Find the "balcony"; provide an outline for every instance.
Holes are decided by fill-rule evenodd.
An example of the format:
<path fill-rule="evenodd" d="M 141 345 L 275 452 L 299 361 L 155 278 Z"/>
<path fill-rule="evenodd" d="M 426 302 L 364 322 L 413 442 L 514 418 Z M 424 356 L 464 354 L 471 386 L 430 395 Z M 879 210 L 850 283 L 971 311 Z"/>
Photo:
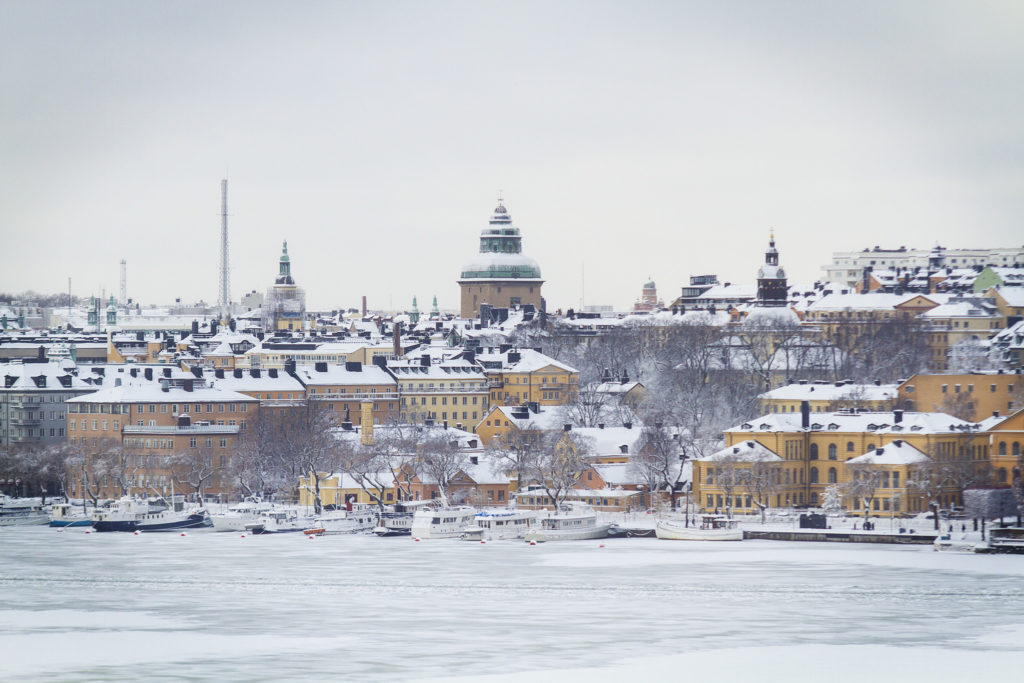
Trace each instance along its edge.
<path fill-rule="evenodd" d="M 212 425 L 205 425 L 177 426 L 173 425 L 159 426 L 147 426 L 129 425 L 124 427 L 123 431 L 124 435 L 134 434 L 184 435 L 191 434 L 238 434 L 241 429 L 238 425 Z"/>

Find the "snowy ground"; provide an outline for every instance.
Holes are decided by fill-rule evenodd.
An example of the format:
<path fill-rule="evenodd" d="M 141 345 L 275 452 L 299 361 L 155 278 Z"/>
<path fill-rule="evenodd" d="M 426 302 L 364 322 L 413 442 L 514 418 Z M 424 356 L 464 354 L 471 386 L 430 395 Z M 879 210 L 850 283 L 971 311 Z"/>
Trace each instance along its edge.
<path fill-rule="evenodd" d="M 296 534 L 243 538 L 238 534 L 101 534 L 38 527 L 0 530 L 0 679 L 70 681 L 164 679 L 215 680 L 397 680 L 528 681 L 692 680 L 829 681 L 897 680 L 960 681 L 1016 672 L 1024 658 L 1024 556 L 935 553 L 930 547 L 770 542 L 696 543 L 627 539 L 530 545 L 513 542 L 477 543 L 339 536 L 308 539 Z"/>

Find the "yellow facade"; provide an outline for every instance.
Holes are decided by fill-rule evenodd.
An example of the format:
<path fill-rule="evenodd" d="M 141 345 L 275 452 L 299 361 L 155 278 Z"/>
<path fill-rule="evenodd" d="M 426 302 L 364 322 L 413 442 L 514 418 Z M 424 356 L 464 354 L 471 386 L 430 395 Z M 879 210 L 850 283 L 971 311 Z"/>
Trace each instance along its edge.
<path fill-rule="evenodd" d="M 983 373 L 966 373 L 962 374 L 918 374 L 902 383 L 898 389 L 898 405 L 906 410 L 947 412 L 952 407 L 960 407 L 971 415 L 963 418 L 979 421 L 998 413 L 1005 417 L 1024 407 L 1024 376 L 1013 374 Z"/>
<path fill-rule="evenodd" d="M 818 506 L 825 500 L 825 490 L 831 485 L 848 485 L 853 477 L 853 469 L 846 465 L 847 461 L 898 440 L 903 441 L 933 458 L 950 459 L 964 453 L 973 460 L 983 461 L 988 458 L 987 436 L 976 432 L 964 433 L 957 432 L 917 433 L 910 431 L 861 432 L 820 429 L 785 431 L 756 431 L 757 421 L 752 421 L 755 430 L 728 430 L 724 434 L 728 448 L 746 441 L 755 441 L 780 456 L 778 483 L 773 489 L 769 507 Z M 887 487 L 879 488 L 876 498 L 880 514 L 915 514 L 927 509 L 927 503 L 922 494 L 906 487 L 911 467 L 907 465 L 877 466 L 880 472 L 888 472 Z M 719 462 L 693 461 L 693 482 L 694 500 L 707 511 L 724 508 L 729 491 L 720 484 Z M 741 486 L 735 486 L 731 493 L 734 498 L 730 507 L 735 511 L 749 513 L 757 512 L 749 492 Z M 959 493 L 949 486 L 940 497 L 942 505 L 960 504 Z M 812 420 L 828 420 L 826 415 L 812 415 Z M 746 467 L 745 463 L 735 463 L 735 467 Z M 855 512 L 852 502 L 847 509 Z"/>
<path fill-rule="evenodd" d="M 547 406 L 566 405 L 574 401 L 578 393 L 579 372 L 568 371 L 555 365 L 548 365 L 529 372 L 495 371 L 487 373 L 490 384 L 490 403 L 498 405 L 521 405 L 528 402 L 533 402 Z"/>

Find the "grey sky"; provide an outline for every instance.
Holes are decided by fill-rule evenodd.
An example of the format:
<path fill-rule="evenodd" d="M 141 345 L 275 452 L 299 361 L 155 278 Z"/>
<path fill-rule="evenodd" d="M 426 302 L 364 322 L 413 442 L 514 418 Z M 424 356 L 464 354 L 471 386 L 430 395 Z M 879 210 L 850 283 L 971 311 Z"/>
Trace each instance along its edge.
<path fill-rule="evenodd" d="M 578 2 L 497 3 L 16 2 L 1 0 L 0 15 L 0 234 L 6 255 L 0 290 L 63 291 L 70 275 L 77 295 L 118 291 L 120 258 L 128 259 L 128 294 L 147 303 L 217 298 L 219 178 L 230 177 L 232 297 L 271 284 L 282 239 L 288 239 L 295 277 L 313 307 L 352 306 L 365 293 L 372 307 L 399 308 L 438 295 L 442 308 L 457 308 L 459 266 L 473 254 L 500 189 L 524 240 L 524 251 L 539 260 L 551 309 L 579 305 L 585 264 L 585 303 L 627 306 L 650 275 L 669 300 L 691 274 L 716 272 L 726 281 L 753 282 L 772 225 L 791 280 L 814 281 L 833 250 L 881 246 L 1007 246 L 1024 243 L 1024 6 L 1018 2 Z"/>

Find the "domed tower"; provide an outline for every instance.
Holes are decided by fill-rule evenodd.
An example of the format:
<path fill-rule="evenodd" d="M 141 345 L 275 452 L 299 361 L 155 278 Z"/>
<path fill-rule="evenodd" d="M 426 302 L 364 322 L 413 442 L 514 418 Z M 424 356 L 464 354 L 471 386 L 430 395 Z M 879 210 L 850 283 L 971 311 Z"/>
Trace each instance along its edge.
<path fill-rule="evenodd" d="M 262 310 L 262 322 L 265 330 L 275 332 L 279 330 L 298 331 L 303 329 L 305 317 L 305 291 L 301 288 L 297 287 L 291 273 L 290 259 L 287 250 L 287 243 L 285 240 L 279 262 L 279 275 L 275 278 L 274 285 L 267 290 Z"/>
<path fill-rule="evenodd" d="M 521 238 L 519 229 L 513 226 L 510 214 L 499 197 L 499 202 L 486 228 L 481 231 L 479 254 L 464 265 L 458 283 L 461 289 L 461 300 L 460 315 L 464 318 L 475 318 L 479 316 L 481 304 L 488 304 L 494 308 L 509 308 L 530 304 L 540 310 L 542 278 L 537 262 L 521 253 Z"/>
<path fill-rule="evenodd" d="M 774 232 L 770 236 L 769 247 L 765 254 L 765 264 L 759 269 L 757 281 L 758 287 L 757 302 L 758 306 L 767 307 L 786 306 L 788 297 L 788 286 L 785 271 L 779 264 L 779 257 L 774 240 Z"/>

